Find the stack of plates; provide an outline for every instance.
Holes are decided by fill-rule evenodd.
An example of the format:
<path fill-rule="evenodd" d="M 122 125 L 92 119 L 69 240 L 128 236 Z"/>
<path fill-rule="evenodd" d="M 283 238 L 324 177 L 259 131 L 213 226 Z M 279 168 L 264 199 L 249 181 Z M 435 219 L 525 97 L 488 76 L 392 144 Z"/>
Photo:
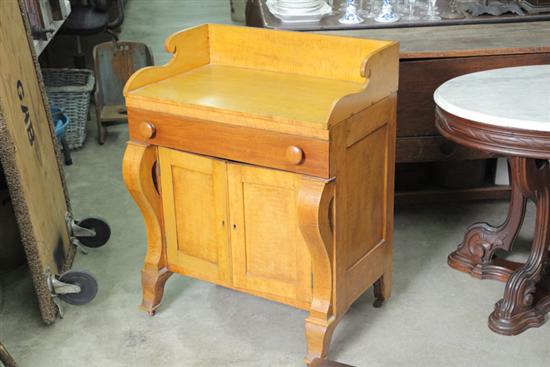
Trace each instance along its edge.
<path fill-rule="evenodd" d="M 271 13 L 280 19 L 285 22 L 306 22 L 319 21 L 324 16 L 331 12 L 331 8 L 324 0 L 268 0 L 266 3 Z"/>

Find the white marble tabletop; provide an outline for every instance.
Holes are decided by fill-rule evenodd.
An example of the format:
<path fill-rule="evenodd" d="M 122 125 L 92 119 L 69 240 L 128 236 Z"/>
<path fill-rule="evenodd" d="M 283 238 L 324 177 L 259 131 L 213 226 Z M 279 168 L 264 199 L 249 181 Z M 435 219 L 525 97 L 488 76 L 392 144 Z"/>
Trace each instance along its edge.
<path fill-rule="evenodd" d="M 469 120 L 492 125 L 530 130 L 550 132 L 550 65 L 541 65 L 504 68 L 467 74 L 450 80 L 441 85 L 434 93 L 434 99 L 436 104 L 445 111 L 456 116 Z"/>

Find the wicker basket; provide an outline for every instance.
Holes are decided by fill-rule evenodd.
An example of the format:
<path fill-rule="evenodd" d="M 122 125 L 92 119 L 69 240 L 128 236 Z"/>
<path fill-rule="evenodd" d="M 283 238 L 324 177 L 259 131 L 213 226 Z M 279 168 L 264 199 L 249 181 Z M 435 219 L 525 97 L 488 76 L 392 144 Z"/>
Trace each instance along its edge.
<path fill-rule="evenodd" d="M 79 148 L 83 145 L 86 138 L 86 126 L 90 101 L 90 97 L 94 87 L 95 81 L 92 70 L 83 69 L 47 69 L 42 70 L 45 85 L 51 107 L 57 107 L 63 110 L 70 120 L 69 124 L 65 131 L 65 137 L 70 149 L 75 149 Z"/>

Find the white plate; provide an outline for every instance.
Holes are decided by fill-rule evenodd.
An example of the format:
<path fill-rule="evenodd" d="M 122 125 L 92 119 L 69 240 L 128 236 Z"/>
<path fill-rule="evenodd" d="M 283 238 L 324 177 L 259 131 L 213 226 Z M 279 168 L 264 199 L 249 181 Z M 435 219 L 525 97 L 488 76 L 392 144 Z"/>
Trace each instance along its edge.
<path fill-rule="evenodd" d="M 310 9 L 292 9 L 294 8 L 287 9 L 281 8 L 277 8 L 277 12 L 278 14 L 297 15 L 302 15 L 315 14 L 319 13 L 323 6 L 319 6 L 321 7 Z"/>
<path fill-rule="evenodd" d="M 276 6 L 279 8 L 304 8 L 302 9 L 311 8 L 316 8 L 322 6 L 322 3 L 319 1 L 311 1 L 299 3 L 295 2 L 285 1 L 279 1 Z"/>
<path fill-rule="evenodd" d="M 280 9 L 309 9 L 318 8 L 322 7 L 325 2 L 321 0 L 310 0 L 299 2 L 290 1 L 286 0 L 272 0 L 267 2 L 269 6 L 269 3 L 273 7 Z"/>
<path fill-rule="evenodd" d="M 320 3 L 322 1 L 318 0 L 303 0 L 299 1 L 285 0 L 274 1 L 280 5 L 286 5 L 290 4 L 295 5 L 293 4 L 299 5 L 303 5 Z"/>
<path fill-rule="evenodd" d="M 326 15 L 331 13 L 332 9 L 328 4 L 323 1 L 319 1 L 320 5 L 320 8 L 309 11 L 305 10 L 298 11 L 287 9 L 281 9 L 277 6 L 277 2 L 274 0 L 272 0 L 265 3 L 272 14 L 284 22 L 313 22 L 318 21 Z"/>

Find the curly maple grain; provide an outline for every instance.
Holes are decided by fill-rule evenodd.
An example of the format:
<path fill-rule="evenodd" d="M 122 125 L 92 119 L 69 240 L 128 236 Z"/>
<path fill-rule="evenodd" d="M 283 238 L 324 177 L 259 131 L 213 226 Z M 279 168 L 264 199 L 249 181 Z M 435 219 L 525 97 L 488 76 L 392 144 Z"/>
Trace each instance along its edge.
<path fill-rule="evenodd" d="M 334 196 L 334 182 L 303 176 L 298 199 L 298 212 L 300 228 L 311 254 L 312 272 L 315 275 L 313 279 L 313 297 L 309 315 L 305 321 L 305 328 L 307 343 L 307 354 L 305 360 L 308 365 L 314 358 L 326 358 L 332 335 L 337 324 L 337 318 L 333 313 L 333 265 L 333 234 L 331 226 L 332 210 L 331 202 Z"/>

